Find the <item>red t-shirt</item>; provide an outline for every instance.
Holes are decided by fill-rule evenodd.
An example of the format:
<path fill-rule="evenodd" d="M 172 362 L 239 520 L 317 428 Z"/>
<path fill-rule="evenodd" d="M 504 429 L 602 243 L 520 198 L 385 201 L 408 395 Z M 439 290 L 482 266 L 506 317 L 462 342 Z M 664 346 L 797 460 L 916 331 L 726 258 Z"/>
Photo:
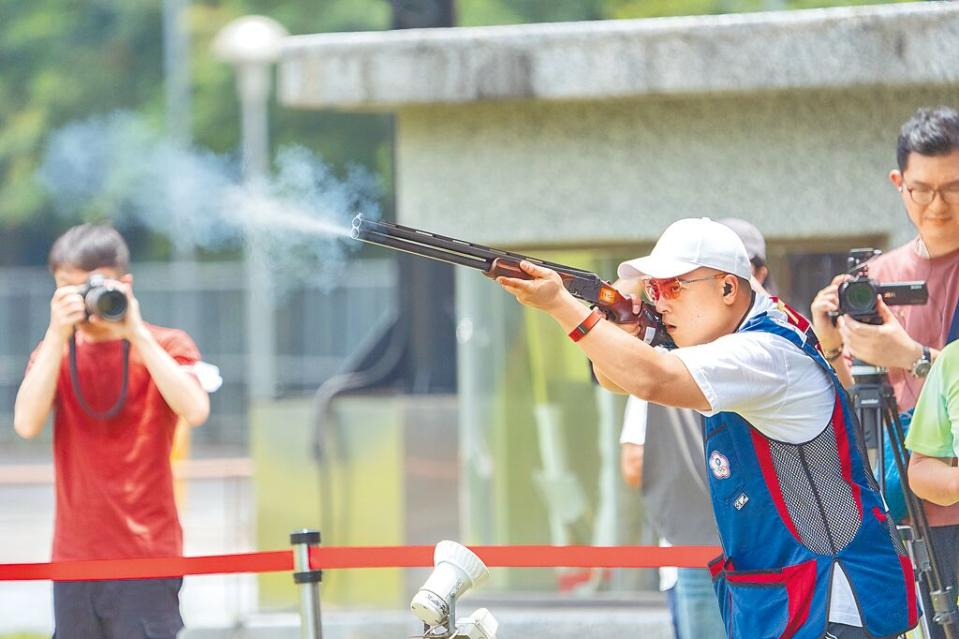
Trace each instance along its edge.
<path fill-rule="evenodd" d="M 906 244 L 882 255 L 870 264 L 869 275 L 872 280 L 883 282 L 926 281 L 929 294 L 928 302 L 923 305 L 904 305 L 889 307 L 911 338 L 931 348 L 942 349 L 946 342 L 959 298 L 959 250 L 934 258 L 921 257 L 917 252 L 915 239 Z M 900 410 L 904 411 L 915 407 L 925 379 L 915 378 L 909 371 L 901 369 L 890 369 L 888 373 L 889 380 L 894 389 Z M 959 504 L 945 507 L 926 502 L 926 512 L 931 525 L 936 526 L 959 524 Z"/>
<path fill-rule="evenodd" d="M 55 396 L 53 441 L 56 484 L 56 512 L 52 560 L 72 560 L 162 557 L 182 555 L 182 531 L 175 506 L 170 455 L 177 417 L 163 398 L 135 348 L 130 349 L 127 399 L 118 415 L 106 420 L 91 417 L 80 407 L 70 377 L 68 350 L 63 355 Z M 123 366 L 122 341 L 90 342 L 77 338 L 77 367 L 83 398 L 94 411 L 106 411 L 115 404 L 121 389 Z M 160 345 L 180 364 L 192 364 L 199 360 L 199 351 L 190 337 L 183 331 L 147 325 Z"/>

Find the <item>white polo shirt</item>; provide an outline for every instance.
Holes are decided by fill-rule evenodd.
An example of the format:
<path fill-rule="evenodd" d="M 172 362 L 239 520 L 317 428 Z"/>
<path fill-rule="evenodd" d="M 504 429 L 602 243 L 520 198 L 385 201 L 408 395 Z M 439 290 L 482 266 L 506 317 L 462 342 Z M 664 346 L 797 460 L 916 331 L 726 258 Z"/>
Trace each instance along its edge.
<path fill-rule="evenodd" d="M 721 412 L 732 412 L 738 414 L 769 438 L 793 444 L 804 443 L 816 437 L 831 420 L 835 398 L 832 380 L 821 367 L 792 343 L 780 336 L 760 331 L 749 331 L 725 335 L 707 344 L 681 348 L 672 351 L 685 365 L 710 405 L 710 411 L 698 411 L 708 417 Z M 838 564 L 833 576 L 829 621 L 861 627 L 860 616 L 845 575 Z M 788 324 L 787 317 L 767 295 L 758 294 L 743 324 L 756 315 L 765 312 L 777 323 L 788 327 L 804 340 L 803 332 Z"/>

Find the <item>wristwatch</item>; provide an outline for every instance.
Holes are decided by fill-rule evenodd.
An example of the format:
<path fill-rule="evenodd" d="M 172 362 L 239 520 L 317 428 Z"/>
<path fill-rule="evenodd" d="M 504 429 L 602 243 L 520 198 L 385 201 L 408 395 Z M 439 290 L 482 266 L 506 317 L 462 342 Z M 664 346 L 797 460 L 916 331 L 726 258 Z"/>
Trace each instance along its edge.
<path fill-rule="evenodd" d="M 918 378 L 925 378 L 928 374 L 932 365 L 930 348 L 923 346 L 921 355 L 911 367 L 911 371 L 914 376 Z"/>

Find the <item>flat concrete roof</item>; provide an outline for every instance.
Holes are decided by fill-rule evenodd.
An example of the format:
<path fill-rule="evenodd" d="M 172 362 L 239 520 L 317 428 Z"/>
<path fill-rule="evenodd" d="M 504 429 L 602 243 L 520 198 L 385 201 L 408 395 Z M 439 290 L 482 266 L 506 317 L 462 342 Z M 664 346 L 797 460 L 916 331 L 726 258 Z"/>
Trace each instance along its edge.
<path fill-rule="evenodd" d="M 842 88 L 862 86 L 938 86 L 959 84 L 959 2 L 916 3 L 794 11 L 630 20 L 308 35 L 287 38 L 279 67 L 280 99 L 284 105 L 298 108 L 389 111 L 412 105 L 522 99 L 551 100 L 595 100 L 642 96 Z"/>

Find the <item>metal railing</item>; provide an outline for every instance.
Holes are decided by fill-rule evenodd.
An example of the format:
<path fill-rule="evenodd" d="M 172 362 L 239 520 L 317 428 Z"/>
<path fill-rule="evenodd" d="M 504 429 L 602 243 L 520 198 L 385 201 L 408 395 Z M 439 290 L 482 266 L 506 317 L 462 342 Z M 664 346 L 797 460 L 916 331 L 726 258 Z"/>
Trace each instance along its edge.
<path fill-rule="evenodd" d="M 245 283 L 243 262 L 174 262 L 133 264 L 134 287 L 146 320 L 154 324 L 184 329 L 194 338 L 205 360 L 220 367 L 224 386 L 212 396 L 211 418 L 206 426 L 195 433 L 197 443 L 244 445 L 247 435 L 247 380 L 245 325 Z M 276 336 L 264 336 L 276 359 L 279 394 L 310 392 L 339 370 L 340 365 L 384 315 L 393 309 L 396 275 L 393 260 L 384 259 L 354 260 L 334 287 L 305 282 L 278 293 L 276 301 Z M 0 443 L 15 439 L 12 429 L 13 402 L 30 354 L 41 338 L 49 322 L 49 303 L 54 287 L 50 274 L 44 268 L 9 268 L 0 270 Z"/>

